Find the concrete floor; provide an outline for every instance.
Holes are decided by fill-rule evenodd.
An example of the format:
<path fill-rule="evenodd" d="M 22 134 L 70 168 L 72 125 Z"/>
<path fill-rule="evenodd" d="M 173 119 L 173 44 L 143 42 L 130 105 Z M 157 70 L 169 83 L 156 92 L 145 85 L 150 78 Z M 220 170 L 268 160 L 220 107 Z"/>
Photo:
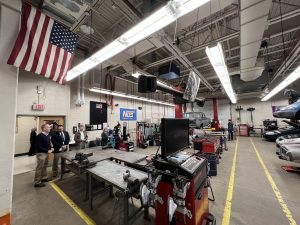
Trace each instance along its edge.
<path fill-rule="evenodd" d="M 288 225 L 289 223 L 275 195 L 252 146 L 249 138 L 239 138 L 235 180 L 232 203 L 231 216 L 231 225 L 255 225 L 253 224 L 265 225 L 269 224 L 276 225 Z M 62 198 L 48 184 L 45 188 L 39 189 L 34 189 L 32 183 L 34 172 L 29 172 L 14 176 L 13 209 L 13 225 L 20 225 L 28 224 L 37 225 L 64 225 L 68 224 L 77 225 L 81 225 L 86 224 Z M 284 200 L 297 223 L 300 223 L 300 199 L 299 197 L 300 175 L 286 172 L 281 169 L 281 165 L 290 163 L 278 159 L 275 153 L 275 144 L 273 143 L 264 141 L 259 138 L 252 138 L 277 186 L 282 194 Z M 69 174 L 67 178 L 57 184 L 69 197 L 99 225 L 106 224 L 118 224 L 118 207 L 114 207 L 115 200 L 108 197 L 108 193 L 104 193 L 94 199 L 94 210 L 90 211 L 87 202 L 83 202 L 84 194 L 84 184 L 80 178 Z M 224 152 L 218 166 L 218 176 L 211 179 L 216 201 L 210 203 L 210 212 L 216 216 L 218 225 L 222 223 L 223 214 L 226 198 L 228 185 L 233 159 L 235 145 L 235 141 L 229 143 L 229 151 Z M 140 225 L 144 225 L 154 224 L 154 212 L 152 209 L 150 212 L 152 218 L 151 222 L 145 221 L 140 215 L 133 224 Z M 135 150 L 150 153 L 155 152 L 156 148 L 148 149 L 144 150 Z"/>

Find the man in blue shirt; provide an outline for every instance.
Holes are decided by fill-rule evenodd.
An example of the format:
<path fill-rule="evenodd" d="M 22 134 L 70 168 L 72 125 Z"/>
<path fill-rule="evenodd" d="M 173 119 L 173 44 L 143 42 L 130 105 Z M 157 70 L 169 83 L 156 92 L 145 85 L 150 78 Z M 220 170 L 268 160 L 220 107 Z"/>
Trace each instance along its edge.
<path fill-rule="evenodd" d="M 51 129 L 49 124 L 43 124 L 41 127 L 42 132 L 36 137 L 36 155 L 37 163 L 34 181 L 34 187 L 43 187 L 46 185 L 42 182 L 47 182 L 51 180 L 49 178 L 48 180 L 47 172 L 48 160 L 48 156 L 53 150 L 51 146 L 50 136 L 49 135 L 50 129 Z"/>

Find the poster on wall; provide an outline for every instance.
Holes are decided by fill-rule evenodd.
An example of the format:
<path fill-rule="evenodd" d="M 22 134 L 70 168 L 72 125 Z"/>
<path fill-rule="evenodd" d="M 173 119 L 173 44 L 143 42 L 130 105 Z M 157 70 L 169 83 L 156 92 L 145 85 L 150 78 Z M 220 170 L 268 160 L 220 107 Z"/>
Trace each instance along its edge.
<path fill-rule="evenodd" d="M 95 128 L 98 130 L 103 128 L 103 124 L 106 123 L 107 123 L 107 104 L 105 103 L 90 101 L 90 125 L 95 125 Z"/>
<path fill-rule="evenodd" d="M 136 121 L 137 119 L 137 110 L 135 109 L 120 108 L 120 120 L 123 121 Z"/>

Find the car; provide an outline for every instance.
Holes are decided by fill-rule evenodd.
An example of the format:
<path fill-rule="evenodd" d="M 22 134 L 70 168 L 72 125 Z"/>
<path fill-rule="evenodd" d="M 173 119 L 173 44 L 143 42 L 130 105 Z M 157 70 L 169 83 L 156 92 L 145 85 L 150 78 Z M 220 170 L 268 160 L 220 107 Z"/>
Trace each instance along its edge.
<path fill-rule="evenodd" d="M 281 144 L 280 150 L 278 154 L 278 157 L 283 160 L 293 161 L 300 162 L 300 144 L 287 144 L 289 145 L 284 144 L 282 146 Z"/>
<path fill-rule="evenodd" d="M 276 144 L 278 144 L 283 140 L 289 139 L 293 139 L 300 138 L 300 133 L 298 134 L 290 134 L 281 136 L 276 139 Z"/>
<path fill-rule="evenodd" d="M 280 145 L 278 146 L 285 144 L 283 145 L 296 144 L 300 144 L 300 138 L 294 138 L 292 139 L 284 139 L 280 141 L 277 141 L 276 139 L 276 144 Z"/>
<path fill-rule="evenodd" d="M 296 102 L 292 104 L 281 108 L 280 110 L 274 112 L 273 115 L 274 117 L 279 118 L 296 119 L 300 119 L 300 102 Z"/>
<path fill-rule="evenodd" d="M 209 126 L 211 122 L 211 119 L 206 117 L 204 113 L 202 112 L 186 112 L 188 113 L 184 113 L 184 117 L 188 119 L 189 119 L 191 128 L 192 127 L 201 128 Z"/>
<path fill-rule="evenodd" d="M 275 142 L 278 137 L 285 135 L 300 134 L 300 130 L 298 128 L 292 127 L 288 127 L 284 128 L 281 128 L 277 130 L 272 131 L 268 131 L 263 134 L 263 136 L 266 140 L 270 141 Z"/>

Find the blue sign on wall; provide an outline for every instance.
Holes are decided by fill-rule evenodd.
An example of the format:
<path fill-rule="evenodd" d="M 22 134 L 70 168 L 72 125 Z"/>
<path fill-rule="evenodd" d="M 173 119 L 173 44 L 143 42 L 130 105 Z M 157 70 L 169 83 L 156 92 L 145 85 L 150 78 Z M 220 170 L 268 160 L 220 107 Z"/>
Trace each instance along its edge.
<path fill-rule="evenodd" d="M 136 109 L 132 109 L 120 108 L 120 120 L 123 121 L 133 121 L 137 120 L 137 111 Z"/>

